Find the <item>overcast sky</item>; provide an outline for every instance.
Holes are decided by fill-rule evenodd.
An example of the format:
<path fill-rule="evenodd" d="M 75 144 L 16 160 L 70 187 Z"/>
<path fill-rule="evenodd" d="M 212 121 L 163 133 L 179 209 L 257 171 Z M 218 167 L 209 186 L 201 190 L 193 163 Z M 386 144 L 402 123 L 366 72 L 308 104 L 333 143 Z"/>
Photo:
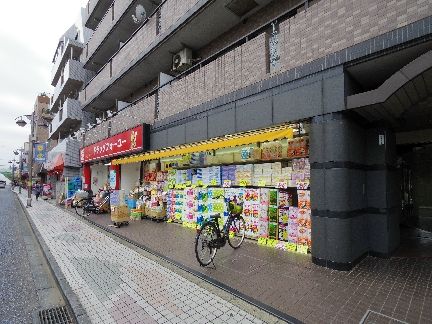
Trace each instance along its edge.
<path fill-rule="evenodd" d="M 43 92 L 54 93 L 50 83 L 52 60 L 59 39 L 66 30 L 79 19 L 80 7 L 85 7 L 88 0 L 22 0 L 20 1 L 2 1 L 2 7 L 0 11 L 0 141 L 0 169 L 3 169 L 14 156 L 12 151 L 22 146 L 27 139 L 30 131 L 30 126 L 22 128 L 15 124 L 15 117 L 25 114 L 29 114 L 32 110 L 37 94 Z"/>

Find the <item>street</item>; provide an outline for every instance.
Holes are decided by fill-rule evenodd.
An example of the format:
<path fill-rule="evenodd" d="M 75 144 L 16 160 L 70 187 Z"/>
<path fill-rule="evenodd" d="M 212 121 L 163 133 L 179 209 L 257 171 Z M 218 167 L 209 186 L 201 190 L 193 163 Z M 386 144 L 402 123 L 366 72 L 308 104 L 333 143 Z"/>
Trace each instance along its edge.
<path fill-rule="evenodd" d="M 34 311 L 52 306 L 65 305 L 61 295 L 51 275 L 33 234 L 15 194 L 10 190 L 9 183 L 5 189 L 0 189 L 0 226 L 1 230 L 0 241 L 0 323 L 31 323 Z M 7 179 L 0 173 L 0 181 Z"/>

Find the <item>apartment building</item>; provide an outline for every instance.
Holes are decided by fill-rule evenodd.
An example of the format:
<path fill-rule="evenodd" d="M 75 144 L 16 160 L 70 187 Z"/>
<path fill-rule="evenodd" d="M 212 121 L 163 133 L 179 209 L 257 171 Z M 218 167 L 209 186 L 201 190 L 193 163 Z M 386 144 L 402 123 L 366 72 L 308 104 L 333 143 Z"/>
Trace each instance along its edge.
<path fill-rule="evenodd" d="M 48 160 L 46 164 L 49 176 L 47 181 L 53 184 L 56 193 L 64 192 L 64 178 L 80 177 L 80 171 L 81 165 L 79 159 L 79 152 L 80 144 L 77 138 L 83 129 L 85 124 L 94 122 L 94 114 L 91 112 L 83 112 L 77 95 L 82 88 L 93 76 L 94 72 L 85 69 L 83 65 L 80 61 L 80 56 L 86 43 L 92 34 L 92 30 L 84 26 L 83 20 L 86 16 L 84 7 L 82 8 L 79 15 L 78 21 L 69 28 L 60 38 L 52 60 L 51 83 L 54 87 L 54 92 L 50 99 L 50 111 L 53 116 L 49 129 L 49 145 Z"/>
<path fill-rule="evenodd" d="M 300 171 L 288 163 L 286 174 L 298 176 L 286 181 L 284 186 L 299 190 L 299 177 L 309 185 L 310 197 L 303 209 L 310 213 L 309 242 L 313 262 L 323 266 L 344 270 L 350 269 L 365 255 L 389 256 L 400 244 L 400 222 L 405 221 L 417 222 L 427 215 L 432 200 L 424 192 L 430 192 L 429 181 L 420 181 L 431 169 L 420 162 L 432 155 L 427 144 L 432 141 L 430 112 L 432 89 L 432 2 L 425 0 L 390 0 L 386 1 L 322 0 L 309 1 L 291 0 L 209 0 L 165 1 L 133 0 L 91 1 L 85 10 L 84 24 L 95 32 L 80 48 L 80 65 L 95 74 L 79 91 L 78 100 L 82 113 L 95 113 L 97 121 L 87 129 L 80 143 L 85 187 L 94 189 L 109 181 L 110 171 L 114 174 L 115 187 L 129 190 L 141 178 L 149 162 L 156 160 L 163 165 L 170 158 L 195 153 L 194 148 L 217 155 L 224 142 L 232 149 L 232 138 L 243 145 L 253 145 L 264 152 L 265 143 L 279 138 L 286 141 L 279 144 L 287 153 L 272 155 L 274 163 L 288 158 L 292 137 L 308 134 L 308 159 L 300 160 L 311 169 Z M 249 181 L 240 181 L 241 187 L 249 187 Z M 253 135 L 263 142 L 252 143 Z M 234 160 L 225 160 L 224 164 L 235 164 Z M 405 174 L 416 175 L 408 179 Z"/>

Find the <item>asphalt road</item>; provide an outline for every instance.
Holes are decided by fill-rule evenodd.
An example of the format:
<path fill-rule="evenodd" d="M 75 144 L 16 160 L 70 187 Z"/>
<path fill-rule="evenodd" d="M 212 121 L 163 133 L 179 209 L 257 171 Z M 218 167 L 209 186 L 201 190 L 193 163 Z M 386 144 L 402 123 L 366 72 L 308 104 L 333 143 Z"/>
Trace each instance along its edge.
<path fill-rule="evenodd" d="M 0 188 L 0 324 L 20 323 L 32 323 L 32 313 L 41 308 L 45 308 L 49 305 L 64 304 L 63 300 L 50 273 L 37 242 L 15 194 L 11 190 L 9 183 L 5 189 Z M 5 180 L 4 176 L 0 173 L 0 180 Z"/>

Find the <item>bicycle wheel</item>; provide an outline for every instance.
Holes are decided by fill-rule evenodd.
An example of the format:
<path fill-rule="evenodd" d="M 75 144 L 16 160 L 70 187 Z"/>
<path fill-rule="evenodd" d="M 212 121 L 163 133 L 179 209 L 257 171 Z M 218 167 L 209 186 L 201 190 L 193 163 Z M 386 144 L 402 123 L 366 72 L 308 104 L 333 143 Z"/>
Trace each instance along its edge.
<path fill-rule="evenodd" d="M 85 207 L 87 204 L 88 203 L 84 200 L 80 200 L 80 201 L 75 203 L 75 209 L 76 213 L 80 216 L 86 216 L 87 214 L 86 208 Z"/>
<path fill-rule="evenodd" d="M 205 223 L 201 229 L 200 233 L 196 236 L 195 245 L 195 249 L 196 257 L 198 261 L 201 266 L 206 266 L 210 264 L 215 256 L 217 249 L 211 246 L 212 241 L 217 240 L 217 231 L 213 223 Z"/>
<path fill-rule="evenodd" d="M 231 247 L 235 249 L 239 248 L 242 243 L 243 242 L 245 237 L 246 227 L 245 222 L 242 216 L 238 216 L 238 217 L 233 218 L 229 221 L 228 228 L 229 229 L 228 242 Z"/>

